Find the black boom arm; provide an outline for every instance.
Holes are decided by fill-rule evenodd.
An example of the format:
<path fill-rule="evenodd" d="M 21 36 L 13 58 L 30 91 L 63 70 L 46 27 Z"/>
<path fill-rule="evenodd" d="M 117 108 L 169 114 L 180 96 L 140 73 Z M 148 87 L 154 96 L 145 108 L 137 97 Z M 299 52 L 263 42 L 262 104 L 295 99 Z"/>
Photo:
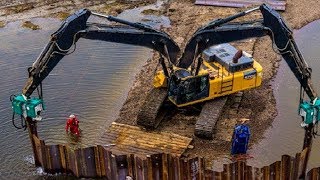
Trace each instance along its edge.
<path fill-rule="evenodd" d="M 29 69 L 29 77 L 24 87 L 22 92 L 25 96 L 29 97 L 33 92 L 49 74 L 63 57 L 67 55 L 75 49 L 75 43 L 81 38 L 107 41 L 112 42 L 130 44 L 147 47 L 157 51 L 165 57 L 172 63 L 176 63 L 177 56 L 180 50 L 176 43 L 165 33 L 152 28 L 153 27 L 138 23 L 133 23 L 110 16 L 105 16 L 108 20 L 120 23 L 120 25 L 107 25 L 87 23 L 87 21 L 91 14 L 100 15 L 96 13 L 93 13 L 86 9 L 83 9 L 68 17 L 57 31 L 51 35 L 51 39 L 37 59 Z"/>
<path fill-rule="evenodd" d="M 259 20 L 241 23 L 230 23 L 230 21 L 247 14 L 258 8 L 243 12 L 237 14 L 224 19 L 220 19 L 210 22 L 208 25 L 197 30 L 186 46 L 182 56 L 179 61 L 178 66 L 182 68 L 188 68 L 194 61 L 196 57 L 206 49 L 214 45 L 255 37 L 260 37 L 268 35 L 276 46 L 277 49 L 287 63 L 291 70 L 302 86 L 311 100 L 315 99 L 317 95 L 311 82 L 311 70 L 307 65 L 296 44 L 292 35 L 292 31 L 286 24 L 279 14 L 267 5 L 264 4 L 259 7 L 263 17 L 263 21 Z"/>

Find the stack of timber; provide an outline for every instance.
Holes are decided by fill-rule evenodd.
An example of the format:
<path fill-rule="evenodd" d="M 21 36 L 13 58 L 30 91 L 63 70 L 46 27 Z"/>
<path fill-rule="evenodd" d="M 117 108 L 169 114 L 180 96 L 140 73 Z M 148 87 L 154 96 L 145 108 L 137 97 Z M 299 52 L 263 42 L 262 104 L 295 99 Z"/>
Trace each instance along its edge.
<path fill-rule="evenodd" d="M 111 126 L 107 130 L 102 137 L 100 141 L 103 142 L 103 145 L 106 145 L 106 148 L 116 154 L 134 154 L 143 156 L 160 153 L 170 153 L 176 156 L 181 156 L 185 151 L 188 147 L 192 140 L 192 138 L 181 136 L 173 133 L 163 132 L 149 132 L 141 128 L 141 127 L 124 124 L 113 122 Z"/>
<path fill-rule="evenodd" d="M 254 5 L 260 5 L 263 3 L 265 3 L 269 5 L 275 9 L 276 10 L 280 10 L 284 11 L 285 9 L 286 4 L 285 0 L 196 0 L 195 4 L 200 5 L 210 5 L 217 6 L 236 7 L 246 7 Z"/>

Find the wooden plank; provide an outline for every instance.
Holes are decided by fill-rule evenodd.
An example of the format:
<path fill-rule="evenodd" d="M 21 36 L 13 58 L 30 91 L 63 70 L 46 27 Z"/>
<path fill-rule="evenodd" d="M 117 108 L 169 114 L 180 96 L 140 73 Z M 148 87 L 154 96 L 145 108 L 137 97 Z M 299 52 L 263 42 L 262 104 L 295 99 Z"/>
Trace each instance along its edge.
<path fill-rule="evenodd" d="M 159 133 L 153 132 L 149 132 L 145 131 L 139 127 L 122 124 L 114 122 L 104 134 L 101 141 L 107 144 L 115 144 L 115 146 L 108 147 L 108 149 L 114 152 L 129 154 L 135 154 L 140 156 L 144 156 L 148 154 L 166 153 L 170 153 L 179 156 L 185 151 L 192 140 L 192 138 L 181 136 L 176 134 L 163 132 Z"/>
<path fill-rule="evenodd" d="M 284 11 L 285 9 L 286 2 L 281 0 L 277 1 L 273 0 L 196 0 L 195 4 L 200 5 L 209 5 L 218 6 L 235 7 L 239 8 L 248 7 L 254 5 L 259 5 L 263 3 L 265 3 L 269 4 L 273 8 L 277 10 L 281 10 Z"/>

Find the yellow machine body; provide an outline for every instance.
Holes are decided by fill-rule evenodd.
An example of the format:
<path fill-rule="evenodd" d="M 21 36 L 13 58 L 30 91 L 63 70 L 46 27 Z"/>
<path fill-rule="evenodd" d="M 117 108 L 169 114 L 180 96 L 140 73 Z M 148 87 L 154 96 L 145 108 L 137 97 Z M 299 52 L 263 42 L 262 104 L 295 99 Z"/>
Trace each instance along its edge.
<path fill-rule="evenodd" d="M 169 100 L 177 106 L 180 107 L 186 106 L 213 99 L 218 97 L 227 95 L 235 93 L 241 91 L 250 89 L 255 88 L 260 86 L 262 81 L 262 73 L 263 69 L 261 65 L 251 57 L 251 55 L 243 51 L 243 56 L 252 60 L 249 67 L 243 67 L 239 70 L 231 72 L 229 71 L 227 66 L 216 61 L 211 62 L 206 59 L 204 59 L 197 76 L 188 76 L 181 79 L 182 81 L 191 78 L 196 78 L 202 76 L 208 76 L 209 89 L 207 95 L 198 99 L 186 102 L 187 103 L 177 103 L 174 99 L 169 96 Z M 163 71 L 158 71 L 154 78 L 153 84 L 155 88 L 167 87 L 169 79 L 165 77 Z M 174 68 L 175 71 L 180 68 Z"/>

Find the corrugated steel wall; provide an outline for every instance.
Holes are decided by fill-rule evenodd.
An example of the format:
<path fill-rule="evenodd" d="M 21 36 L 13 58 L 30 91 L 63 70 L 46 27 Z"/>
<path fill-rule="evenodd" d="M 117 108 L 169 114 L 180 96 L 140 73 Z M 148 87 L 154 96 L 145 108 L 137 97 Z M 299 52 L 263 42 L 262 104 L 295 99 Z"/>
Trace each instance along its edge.
<path fill-rule="evenodd" d="M 299 170 L 306 151 L 297 154 L 295 158 L 291 157 L 287 155 L 283 155 L 281 161 L 275 162 L 268 166 L 261 168 L 256 168 L 248 165 L 243 161 L 239 161 L 229 164 L 224 164 L 222 172 L 216 172 L 205 168 L 205 158 L 184 158 L 176 157 L 170 154 L 156 154 L 145 157 L 136 156 L 132 154 L 128 155 L 115 155 L 111 152 L 107 150 L 102 146 L 97 146 L 72 150 L 70 147 L 62 145 L 45 145 L 44 140 L 39 140 L 37 136 L 33 135 L 33 140 L 35 144 L 36 159 L 39 159 L 39 165 L 43 168 L 45 172 L 52 173 L 68 173 L 78 177 L 94 178 L 99 177 L 105 177 L 111 180 L 123 180 L 130 177 L 137 180 L 147 180 L 151 179 L 160 180 L 173 179 L 171 180 L 190 179 L 261 179 L 298 179 Z M 320 168 L 315 168 L 308 172 L 308 179 L 320 179 L 319 173 Z"/>

